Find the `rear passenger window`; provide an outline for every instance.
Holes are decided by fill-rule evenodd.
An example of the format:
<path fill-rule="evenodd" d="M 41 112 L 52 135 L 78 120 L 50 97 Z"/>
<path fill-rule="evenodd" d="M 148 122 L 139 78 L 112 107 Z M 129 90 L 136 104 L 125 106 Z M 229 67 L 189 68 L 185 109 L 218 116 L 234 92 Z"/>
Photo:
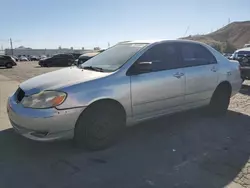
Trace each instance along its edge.
<path fill-rule="evenodd" d="M 180 48 L 182 56 L 183 66 L 186 67 L 198 66 L 212 64 L 218 63 L 217 62 L 215 58 L 210 51 L 206 49 L 206 48 L 199 44 L 192 44 L 184 43 L 179 46 L 182 48 Z"/>
<path fill-rule="evenodd" d="M 174 44 L 168 43 L 170 44 L 159 44 L 154 46 L 145 52 L 137 61 L 138 62 L 152 62 L 152 66 L 153 72 L 164 70 L 166 70 L 178 68 L 180 67 L 180 62 L 178 54 L 177 46 Z"/>

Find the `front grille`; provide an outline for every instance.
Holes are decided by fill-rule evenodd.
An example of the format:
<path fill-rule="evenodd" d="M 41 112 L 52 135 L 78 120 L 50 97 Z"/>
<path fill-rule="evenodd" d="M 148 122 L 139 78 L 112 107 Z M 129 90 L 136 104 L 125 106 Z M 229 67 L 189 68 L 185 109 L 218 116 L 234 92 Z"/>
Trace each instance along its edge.
<path fill-rule="evenodd" d="M 25 93 L 21 88 L 18 88 L 17 92 L 16 90 L 16 100 L 18 103 L 21 102 L 25 95 Z"/>

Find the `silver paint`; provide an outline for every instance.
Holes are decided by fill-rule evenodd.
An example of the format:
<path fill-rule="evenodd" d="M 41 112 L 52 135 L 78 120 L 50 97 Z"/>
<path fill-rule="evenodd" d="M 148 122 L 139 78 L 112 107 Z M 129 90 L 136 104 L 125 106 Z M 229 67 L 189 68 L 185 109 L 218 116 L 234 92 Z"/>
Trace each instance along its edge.
<path fill-rule="evenodd" d="M 126 75 L 127 71 L 140 56 L 151 47 L 160 43 L 179 42 L 179 40 L 167 41 L 161 41 L 151 42 L 137 53 L 118 70 L 111 73 L 97 72 L 89 70 L 83 70 L 76 67 L 65 68 L 60 70 L 35 77 L 24 82 L 19 86 L 29 95 L 45 90 L 55 90 L 67 92 L 67 99 L 59 106 L 55 108 L 45 109 L 37 109 L 25 108 L 20 104 L 16 103 L 12 94 L 8 101 L 8 112 L 11 122 L 28 130 L 23 135 L 31 139 L 43 141 L 48 141 L 58 139 L 72 138 L 76 121 L 82 112 L 90 105 L 98 100 L 107 99 L 115 100 L 121 104 L 125 110 L 127 118 L 127 126 L 132 125 L 144 120 L 176 112 L 203 106 L 209 104 L 212 95 L 218 85 L 224 81 L 229 81 L 233 87 L 232 95 L 236 94 L 239 90 L 241 86 L 241 80 L 237 62 L 229 62 L 224 56 L 207 45 L 199 43 L 209 50 L 215 57 L 218 63 L 211 65 L 175 69 L 130 76 Z M 29 134 L 33 131 L 48 131 L 50 135 L 43 138 L 34 137 Z M 180 40 L 182 42 L 190 43 L 191 41 Z M 139 40 L 133 43 L 140 43 Z M 145 44 L 145 41 L 140 42 Z"/>

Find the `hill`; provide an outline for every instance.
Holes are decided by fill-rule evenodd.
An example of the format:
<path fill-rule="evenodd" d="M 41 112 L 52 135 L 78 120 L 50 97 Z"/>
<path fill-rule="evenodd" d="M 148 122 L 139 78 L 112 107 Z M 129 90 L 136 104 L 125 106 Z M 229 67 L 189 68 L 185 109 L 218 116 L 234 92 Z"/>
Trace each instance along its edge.
<path fill-rule="evenodd" d="M 229 24 L 224 27 L 221 28 L 214 32 L 204 35 L 198 35 L 185 37 L 184 39 L 195 40 L 203 42 L 212 45 L 219 50 L 223 52 L 231 52 L 235 50 L 235 49 L 242 48 L 246 43 L 250 43 L 250 21 L 246 21 L 242 22 L 234 22 Z"/>

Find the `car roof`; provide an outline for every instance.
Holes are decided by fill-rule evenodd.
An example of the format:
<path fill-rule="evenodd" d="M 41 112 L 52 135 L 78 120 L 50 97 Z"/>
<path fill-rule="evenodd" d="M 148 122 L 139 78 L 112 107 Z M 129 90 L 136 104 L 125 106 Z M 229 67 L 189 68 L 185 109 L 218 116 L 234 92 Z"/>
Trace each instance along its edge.
<path fill-rule="evenodd" d="M 184 42 L 191 43 L 200 44 L 204 44 L 201 42 L 192 40 L 180 39 L 170 40 L 172 39 L 159 39 L 157 40 L 140 40 L 128 41 L 120 42 L 119 44 L 125 43 L 132 44 L 151 44 L 155 43 L 168 42 Z"/>
<path fill-rule="evenodd" d="M 248 48 L 244 48 L 236 50 L 236 52 L 243 51 L 250 51 L 250 47 L 246 47 Z"/>

